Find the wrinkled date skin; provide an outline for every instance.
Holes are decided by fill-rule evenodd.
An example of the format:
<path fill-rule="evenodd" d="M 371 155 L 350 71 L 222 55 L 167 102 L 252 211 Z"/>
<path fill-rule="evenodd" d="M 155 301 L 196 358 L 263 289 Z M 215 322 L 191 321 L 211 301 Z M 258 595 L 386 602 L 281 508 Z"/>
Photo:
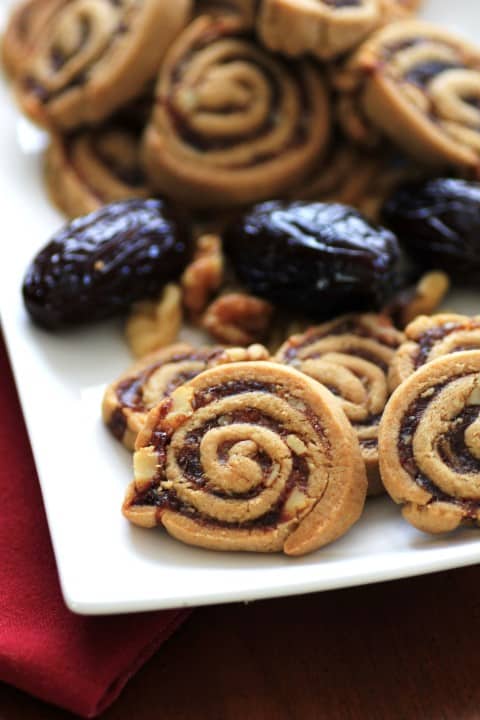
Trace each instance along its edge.
<path fill-rule="evenodd" d="M 420 183 L 405 185 L 397 190 L 385 205 L 382 213 L 384 221 L 398 236 L 400 243 L 418 264 L 425 268 L 446 270 L 454 280 L 459 280 L 463 283 L 477 283 L 480 279 L 480 184 L 456 179 L 439 178 Z"/>
<path fill-rule="evenodd" d="M 25 276 L 22 289 L 26 309 L 37 324 L 51 330 L 72 326 L 106 318 L 122 312 L 133 302 L 156 294 L 165 283 L 179 275 L 191 255 L 192 245 L 189 225 L 178 217 L 163 201 L 158 199 L 144 200 L 136 199 L 113 203 L 85 216 L 75 219 L 58 232 L 34 259 Z"/>
<path fill-rule="evenodd" d="M 255 294 L 292 309 L 297 309 L 314 318 L 322 319 L 342 312 L 380 308 L 398 287 L 399 248 L 395 236 L 384 228 L 372 226 L 354 209 L 343 205 L 318 203 L 282 203 L 274 201 L 259 204 L 228 228 L 225 234 L 225 248 L 241 281 Z"/>

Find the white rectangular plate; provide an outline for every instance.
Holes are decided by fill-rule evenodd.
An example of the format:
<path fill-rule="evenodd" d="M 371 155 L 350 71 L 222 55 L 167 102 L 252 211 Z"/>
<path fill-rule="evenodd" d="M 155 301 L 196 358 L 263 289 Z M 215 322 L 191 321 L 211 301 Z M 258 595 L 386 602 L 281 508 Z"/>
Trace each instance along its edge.
<path fill-rule="evenodd" d="M 480 532 L 463 530 L 450 537 L 430 537 L 414 530 L 402 520 L 398 508 L 386 498 L 369 501 L 361 521 L 341 540 L 309 556 L 296 559 L 281 556 L 217 553 L 184 546 L 161 531 L 146 531 L 130 526 L 119 512 L 125 488 L 131 477 L 131 456 L 105 431 L 100 419 L 100 404 L 104 387 L 131 362 L 118 321 L 69 333 L 49 334 L 33 328 L 23 309 L 20 292 L 23 274 L 31 258 L 63 221 L 47 200 L 41 178 L 41 135 L 16 113 L 4 83 L 0 89 L 0 183 L 3 259 L 1 266 L 0 301 L 2 320 L 38 470 L 64 596 L 72 611 L 89 614 L 135 611 L 270 597 L 343 587 L 414 575 L 475 563 L 480 560 Z M 425 4 L 425 16 L 473 38 L 480 37 L 480 8 L 470 0 L 431 0 Z M 480 311 L 480 295 L 457 295 L 448 299 L 448 307 L 472 313 Z"/>

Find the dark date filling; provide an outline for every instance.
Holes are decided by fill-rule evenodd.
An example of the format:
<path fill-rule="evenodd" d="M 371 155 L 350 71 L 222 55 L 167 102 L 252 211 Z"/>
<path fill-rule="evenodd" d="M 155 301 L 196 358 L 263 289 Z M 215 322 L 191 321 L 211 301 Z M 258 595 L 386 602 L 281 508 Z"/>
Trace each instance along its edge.
<path fill-rule="evenodd" d="M 473 320 L 465 324 L 450 322 L 438 327 L 431 328 L 422 334 L 418 341 L 418 350 L 415 359 L 415 369 L 417 369 L 426 362 L 431 351 L 435 344 L 454 332 L 459 331 L 468 331 L 480 329 L 480 323 Z M 451 352 L 459 352 L 465 349 L 473 349 L 474 346 L 463 346 L 459 345 Z"/>
<path fill-rule="evenodd" d="M 275 62 L 282 67 L 282 71 L 276 75 L 271 72 L 266 65 L 261 68 L 272 89 L 272 97 L 270 111 L 263 124 L 250 132 L 226 137 L 209 137 L 193 130 L 184 116 L 173 104 L 168 96 L 158 101 L 165 106 L 177 134 L 185 143 L 202 152 L 225 150 L 263 135 L 268 135 L 275 127 L 278 121 L 280 100 L 282 93 L 280 80 L 283 76 L 292 77 L 299 94 L 299 103 L 303 109 L 295 133 L 281 149 L 283 153 L 301 144 L 307 139 L 311 113 L 311 105 L 307 88 L 299 68 L 276 57 Z M 211 43 L 226 37 L 254 43 L 254 38 L 250 33 L 243 31 L 233 32 L 219 20 L 202 35 L 177 65 L 171 75 L 172 96 L 181 83 L 185 70 L 196 53 L 201 51 Z M 248 165 L 267 161 L 275 157 L 275 152 L 259 154 L 248 161 Z M 227 104 L 221 109 L 216 108 L 215 113 L 227 116 L 239 109 L 236 105 Z M 233 54 L 220 63 L 226 65 L 235 61 L 248 62 L 248 57 Z M 243 165 L 236 165 L 239 169 Z"/>
<path fill-rule="evenodd" d="M 167 450 L 172 436 L 162 431 L 156 431 L 149 440 L 158 455 L 159 474 L 152 480 L 152 487 L 137 496 L 132 506 L 154 506 L 158 508 L 160 515 L 163 510 L 169 509 L 181 513 L 206 525 L 222 527 L 249 529 L 258 528 L 270 529 L 281 523 L 293 519 L 286 514 L 284 506 L 294 487 L 306 491 L 309 475 L 308 461 L 303 457 L 293 453 L 292 458 L 293 467 L 279 500 L 271 510 L 260 518 L 244 523 L 228 523 L 206 518 L 192 507 L 180 501 L 173 490 L 164 489 L 159 486 L 165 478 L 164 470 Z M 212 488 L 204 474 L 199 454 L 199 447 L 201 439 L 209 430 L 219 426 L 219 418 L 216 417 L 186 435 L 184 445 L 176 459 L 187 481 L 193 486 L 225 499 L 253 499 L 262 493 L 264 489 L 263 483 L 245 493 L 225 493 L 217 488 Z M 280 385 L 245 380 L 226 383 L 198 393 L 194 400 L 194 406 L 203 407 L 209 403 L 232 394 L 240 394 L 251 391 L 270 392 L 287 400 L 292 399 L 287 390 Z M 244 423 L 270 428 L 285 440 L 291 431 L 276 420 L 254 408 L 239 408 L 226 416 L 227 424 Z M 317 416 L 307 408 L 305 414 L 310 424 L 314 428 L 327 452 L 331 453 L 331 445 Z M 264 451 L 259 450 L 252 457 L 263 470 L 266 476 L 271 469 L 272 461 Z M 231 442 L 222 444 L 218 455 L 220 462 L 227 462 L 228 451 L 236 443 Z"/>
<path fill-rule="evenodd" d="M 446 494 L 427 477 L 419 471 L 413 452 L 413 438 L 424 413 L 427 407 L 440 392 L 449 384 L 450 379 L 432 388 L 431 394 L 427 397 L 420 397 L 410 405 L 401 424 L 399 436 L 399 457 L 401 465 L 417 484 L 432 496 L 431 502 L 438 501 L 444 501 L 460 506 L 466 518 L 476 519 L 480 508 L 480 501 L 452 497 Z M 440 439 L 438 446 L 438 450 L 443 462 L 455 472 L 480 472 L 480 461 L 472 456 L 464 440 L 465 431 L 480 414 L 480 406 L 475 405 L 463 409 L 459 415 L 452 421 L 452 428 L 448 434 Z M 456 376 L 455 379 L 463 376 Z"/>
<path fill-rule="evenodd" d="M 422 88 L 425 88 L 432 79 L 437 75 L 448 70 L 459 69 L 463 67 L 457 63 L 449 63 L 444 61 L 432 60 L 420 63 L 410 70 L 404 77 L 404 79 L 417 85 Z"/>
<path fill-rule="evenodd" d="M 276 504 L 266 513 L 260 517 L 253 520 L 240 523 L 220 521 L 212 518 L 206 518 L 193 507 L 183 502 L 171 491 L 158 488 L 152 488 L 138 495 L 132 505 L 140 506 L 157 507 L 160 518 L 163 510 L 171 510 L 180 513 L 206 526 L 221 527 L 232 529 L 259 529 L 270 530 L 282 523 L 292 519 L 285 511 L 285 504 L 294 488 L 306 489 L 309 471 L 307 461 L 301 457 L 294 454 L 292 471 Z M 217 490 L 209 492 L 217 497 L 228 499 L 237 499 L 250 500 L 260 494 L 264 489 L 263 485 L 259 488 L 243 494 L 224 494 Z"/>

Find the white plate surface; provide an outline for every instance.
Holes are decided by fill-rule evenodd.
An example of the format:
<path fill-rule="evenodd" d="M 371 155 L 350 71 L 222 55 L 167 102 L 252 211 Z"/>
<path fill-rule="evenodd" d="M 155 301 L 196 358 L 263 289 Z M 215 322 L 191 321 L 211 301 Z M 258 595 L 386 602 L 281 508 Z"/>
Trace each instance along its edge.
<path fill-rule="evenodd" d="M 293 559 L 280 556 L 215 553 L 185 546 L 169 538 L 163 530 L 147 531 L 130 526 L 120 513 L 124 490 L 131 477 L 131 455 L 116 443 L 102 426 L 99 411 L 104 386 L 131 362 L 117 322 L 69 333 L 50 335 L 32 327 L 23 309 L 20 296 L 21 281 L 29 260 L 63 221 L 47 200 L 41 179 L 40 163 L 42 135 L 17 114 L 3 83 L 0 88 L 0 183 L 3 259 L 1 264 L 0 303 L 2 321 L 38 470 L 65 601 L 73 611 L 88 614 L 113 613 L 263 598 L 343 587 L 420 574 L 475 563 L 480 560 L 480 532 L 464 530 L 447 537 L 429 537 L 404 523 L 396 506 L 386 499 L 370 500 L 361 520 L 345 538 L 305 558 Z M 471 0 L 431 0 L 425 4 L 424 16 L 474 39 L 480 37 L 480 8 Z M 480 295 L 457 295 L 448 299 L 448 307 L 472 313 L 480 311 Z"/>

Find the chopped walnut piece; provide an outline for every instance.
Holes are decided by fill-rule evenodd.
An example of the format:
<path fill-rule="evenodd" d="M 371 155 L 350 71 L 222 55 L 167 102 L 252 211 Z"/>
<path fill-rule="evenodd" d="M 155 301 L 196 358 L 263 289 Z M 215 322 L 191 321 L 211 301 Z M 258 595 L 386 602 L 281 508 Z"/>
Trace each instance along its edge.
<path fill-rule="evenodd" d="M 193 260 L 187 267 L 182 275 L 181 282 L 183 293 L 183 302 L 186 309 L 194 316 L 199 316 L 205 309 L 211 296 L 220 286 L 223 280 L 224 270 L 224 263 L 221 240 L 218 235 L 208 234 L 200 237 L 197 243 L 197 247 Z"/>
<path fill-rule="evenodd" d="M 273 305 L 259 298 L 241 293 L 231 293 L 221 296 L 211 303 L 202 319 L 202 325 L 213 337 L 222 342 L 233 345 L 247 345 L 262 339 L 267 332 L 273 311 Z"/>
<path fill-rule="evenodd" d="M 168 345 L 174 342 L 179 332 L 182 321 L 182 315 L 181 292 L 179 286 L 174 284 L 168 284 L 164 289 L 159 299 L 155 301 L 144 301 L 133 304 L 131 313 L 126 322 L 125 333 L 127 341 L 135 357 L 141 357 L 152 351 Z"/>
<path fill-rule="evenodd" d="M 439 307 L 450 287 L 450 281 L 448 275 L 441 271 L 431 271 L 422 276 L 415 287 L 402 292 L 387 311 L 394 319 L 397 325 L 403 328 L 420 315 L 431 315 Z"/>

